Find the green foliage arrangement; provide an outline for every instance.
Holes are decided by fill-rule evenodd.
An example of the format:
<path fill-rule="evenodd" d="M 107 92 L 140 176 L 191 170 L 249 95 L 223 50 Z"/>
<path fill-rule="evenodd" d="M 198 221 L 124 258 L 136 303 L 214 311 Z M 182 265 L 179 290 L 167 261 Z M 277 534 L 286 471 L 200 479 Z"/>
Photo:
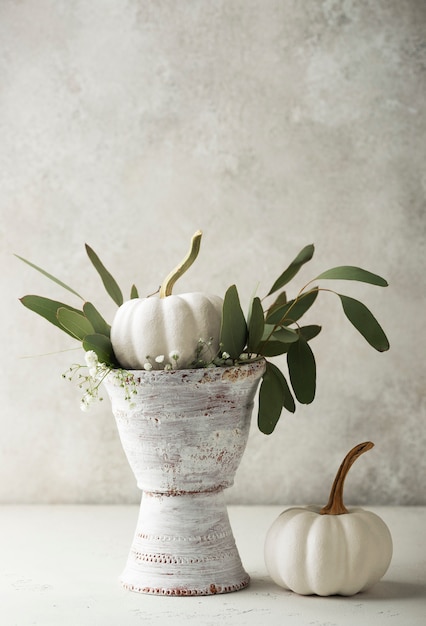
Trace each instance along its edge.
<path fill-rule="evenodd" d="M 258 426 L 263 433 L 272 434 L 283 410 L 295 412 L 297 402 L 308 405 L 314 400 L 316 389 L 316 361 L 309 342 L 322 331 L 319 325 L 301 325 L 301 319 L 315 303 L 320 291 L 332 292 L 340 299 L 345 316 L 373 348 L 381 352 L 389 350 L 389 343 L 384 331 L 369 309 L 361 302 L 351 297 L 314 285 L 318 281 L 341 280 L 362 282 L 381 287 L 388 286 L 385 279 L 359 267 L 349 266 L 334 267 L 318 275 L 299 290 L 294 298 L 288 299 L 284 288 L 314 255 L 314 245 L 306 245 L 273 284 L 264 298 L 252 297 L 247 316 L 243 313 L 236 284 L 229 286 L 224 296 L 220 340 L 220 352 L 208 361 L 196 360 L 193 367 L 226 366 L 264 358 L 266 362 L 266 369 L 260 386 L 259 397 Z M 22 257 L 15 255 L 20 259 L 83 301 L 81 310 L 64 303 L 37 295 L 26 295 L 20 299 L 24 306 L 38 314 L 81 343 L 88 356 L 86 362 L 92 366 L 91 375 L 85 379 L 91 381 L 89 394 L 96 395 L 97 389 L 104 376 L 111 370 L 117 370 L 123 381 L 132 379 L 125 376 L 115 356 L 110 337 L 111 326 L 107 323 L 93 303 L 84 299 L 80 294 L 57 278 Z M 115 280 L 91 247 L 86 244 L 87 255 L 100 277 L 107 292 L 119 308 L 124 302 L 123 293 Z M 269 359 L 286 354 L 288 377 Z M 130 299 L 139 297 L 137 288 L 133 284 L 129 291 Z M 198 247 L 189 265 L 198 254 L 199 238 Z M 199 354 L 199 348 L 194 347 L 194 354 Z"/>

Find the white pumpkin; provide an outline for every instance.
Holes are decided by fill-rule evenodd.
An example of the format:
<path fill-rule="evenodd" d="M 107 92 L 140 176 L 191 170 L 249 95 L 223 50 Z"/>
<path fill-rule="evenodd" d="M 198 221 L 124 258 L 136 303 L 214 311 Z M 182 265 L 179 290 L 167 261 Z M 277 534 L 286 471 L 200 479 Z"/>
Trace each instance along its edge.
<path fill-rule="evenodd" d="M 391 534 L 383 520 L 372 512 L 359 508 L 345 509 L 342 498 L 344 480 L 351 465 L 358 456 L 373 446 L 370 441 L 353 448 L 345 458 L 335 479 L 328 504 L 322 508 L 313 506 L 305 507 L 295 507 L 284 511 L 273 523 L 266 536 L 264 552 L 266 566 L 272 579 L 282 587 L 303 595 L 315 594 L 320 596 L 339 595 L 350 596 L 368 588 L 380 580 L 387 570 L 391 561 L 393 548 Z"/>
<path fill-rule="evenodd" d="M 111 341 L 115 355 L 122 368 L 129 369 L 142 369 L 146 367 L 161 369 L 168 363 L 175 369 L 189 368 L 196 358 L 200 339 L 208 346 L 209 354 L 203 354 L 204 359 L 212 359 L 218 354 L 223 301 L 219 296 L 196 292 L 179 295 L 171 295 L 174 284 L 192 264 L 198 255 L 202 233 L 198 230 L 192 238 L 189 252 L 180 264 L 164 279 L 159 292 L 159 297 L 137 298 L 128 301 L 120 306 L 114 318 L 111 329 Z M 165 360 L 161 362 L 156 361 L 157 356 Z"/>
<path fill-rule="evenodd" d="M 195 358 L 199 340 L 203 339 L 207 343 L 211 338 L 210 357 L 215 356 L 219 349 L 219 341 L 223 300 L 218 296 L 195 292 L 178 295 L 171 295 L 163 298 L 155 297 L 132 299 L 120 306 L 114 318 L 111 329 L 111 340 L 115 354 L 121 367 L 128 369 L 143 369 L 146 363 L 150 363 L 154 368 L 163 368 L 165 363 L 157 364 L 154 357 L 163 355 L 166 362 L 171 363 L 176 370 L 190 367 Z M 168 354 L 175 352 L 179 355 L 177 360 L 171 359 Z"/>

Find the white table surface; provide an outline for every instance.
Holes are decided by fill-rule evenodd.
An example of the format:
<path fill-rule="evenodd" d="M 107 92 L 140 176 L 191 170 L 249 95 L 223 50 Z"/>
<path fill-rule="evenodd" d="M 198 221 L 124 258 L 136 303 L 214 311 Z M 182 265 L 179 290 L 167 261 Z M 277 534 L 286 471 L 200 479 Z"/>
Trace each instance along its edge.
<path fill-rule="evenodd" d="M 268 528 L 285 506 L 229 506 L 229 517 L 244 566 L 252 577 L 248 589 L 228 594 L 200 597 L 163 597 L 132 593 L 121 588 L 118 578 L 126 560 L 136 523 L 138 508 L 134 506 L 2 506 L 0 512 L 0 626 L 117 626 L 150 625 L 239 626 L 355 625 L 376 626 L 382 624 L 408 626 L 426 626 L 426 507 L 366 507 L 380 515 L 389 526 L 394 539 L 394 553 L 391 565 L 384 578 L 368 591 L 349 598 L 333 597 L 298 596 L 275 585 L 269 577 L 263 561 L 263 541 Z"/>

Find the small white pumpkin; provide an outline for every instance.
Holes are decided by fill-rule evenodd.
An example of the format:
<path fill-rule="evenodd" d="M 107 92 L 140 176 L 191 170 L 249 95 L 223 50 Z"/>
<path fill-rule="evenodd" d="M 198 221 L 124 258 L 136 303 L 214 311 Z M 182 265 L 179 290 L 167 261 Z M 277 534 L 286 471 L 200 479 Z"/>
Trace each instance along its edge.
<path fill-rule="evenodd" d="M 211 356 L 215 356 L 218 351 L 221 321 L 222 299 L 217 296 L 200 293 L 188 293 L 179 295 L 171 295 L 164 298 L 154 297 L 133 299 L 126 302 L 117 310 L 111 329 L 111 339 L 115 355 L 123 368 L 132 369 L 142 369 L 148 361 L 154 368 L 162 366 L 155 363 L 155 357 L 162 355 L 177 369 L 188 368 L 195 359 L 198 342 L 200 338 L 207 342 L 212 337 Z M 171 352 L 176 352 L 178 356 L 177 360 L 168 357 Z"/>
<path fill-rule="evenodd" d="M 283 512 L 273 523 L 266 536 L 264 553 L 266 566 L 271 577 L 278 585 L 302 595 L 310 595 L 315 594 L 320 596 L 339 595 L 350 596 L 367 589 L 380 580 L 387 570 L 391 561 L 393 548 L 390 531 L 382 519 L 372 512 L 359 508 L 346 509 L 343 503 L 343 484 L 350 467 L 359 455 L 373 447 L 372 442 L 365 442 L 352 449 L 345 458 L 340 467 L 333 484 L 328 504 L 322 508 L 313 506 L 291 508 Z"/>
<path fill-rule="evenodd" d="M 202 232 L 198 231 L 192 238 L 190 250 L 185 258 L 167 277 L 160 288 L 159 296 L 131 299 L 119 307 L 114 318 L 111 329 L 111 341 L 116 358 L 122 367 L 128 369 L 143 369 L 147 363 L 154 368 L 163 368 L 166 362 L 170 363 L 174 369 L 182 369 L 190 367 L 195 358 L 200 338 L 207 343 L 211 341 L 209 356 L 213 358 L 218 353 L 223 301 L 219 296 L 196 292 L 177 295 L 171 295 L 174 283 L 192 264 L 198 254 Z M 154 360 L 162 355 L 165 360 L 162 364 Z"/>

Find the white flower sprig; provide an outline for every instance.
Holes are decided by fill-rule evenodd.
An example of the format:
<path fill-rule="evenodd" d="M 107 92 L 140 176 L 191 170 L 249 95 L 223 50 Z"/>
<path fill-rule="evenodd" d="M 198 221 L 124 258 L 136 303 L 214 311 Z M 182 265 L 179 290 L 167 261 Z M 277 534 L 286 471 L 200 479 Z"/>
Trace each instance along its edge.
<path fill-rule="evenodd" d="M 78 387 L 84 391 L 80 406 L 83 411 L 87 411 L 96 400 L 102 401 L 103 399 L 99 394 L 100 384 L 112 369 L 105 364 L 99 362 L 97 354 L 93 351 L 86 351 L 85 358 L 86 365 L 75 364 L 71 366 L 67 372 L 63 374 L 63 378 L 73 381 L 77 378 L 78 383 Z M 84 375 L 81 371 L 84 367 L 88 367 L 88 373 Z"/>
<path fill-rule="evenodd" d="M 97 354 L 90 350 L 85 353 L 85 365 L 75 364 L 71 366 L 67 372 L 61 376 L 73 382 L 77 377 L 78 387 L 84 391 L 80 405 L 81 411 L 87 411 L 95 401 L 102 401 L 103 397 L 100 394 L 100 387 L 103 381 L 110 372 L 114 372 L 114 375 L 125 391 L 125 399 L 130 401 L 133 395 L 137 393 L 135 380 L 133 374 L 126 370 L 113 368 L 99 361 Z M 84 374 L 80 371 L 86 367 L 89 373 Z"/>
<path fill-rule="evenodd" d="M 179 351 L 174 350 L 169 353 L 169 357 L 170 361 L 165 361 L 165 355 L 161 354 L 154 357 L 147 355 L 145 358 L 145 362 L 143 366 L 144 370 L 149 371 L 154 369 L 159 370 L 163 369 L 167 371 L 168 370 L 177 369 L 178 363 L 180 356 Z"/>

